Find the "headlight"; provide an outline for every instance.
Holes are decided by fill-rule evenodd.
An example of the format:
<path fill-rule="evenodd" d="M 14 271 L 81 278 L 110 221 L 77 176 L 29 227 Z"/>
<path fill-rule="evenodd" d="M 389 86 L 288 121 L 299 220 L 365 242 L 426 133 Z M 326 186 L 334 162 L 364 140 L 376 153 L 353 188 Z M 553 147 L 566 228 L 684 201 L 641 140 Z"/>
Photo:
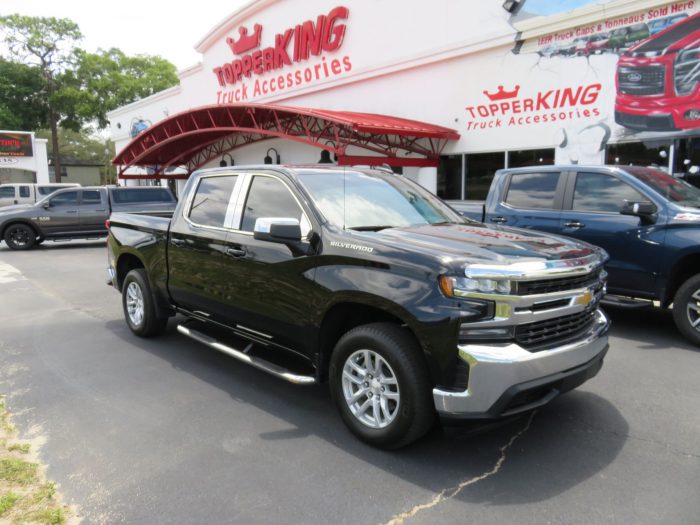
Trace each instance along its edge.
<path fill-rule="evenodd" d="M 479 279 L 441 275 L 439 279 L 440 290 L 448 297 L 469 297 L 475 293 L 496 294 L 506 295 L 511 293 L 512 287 L 510 280 Z"/>

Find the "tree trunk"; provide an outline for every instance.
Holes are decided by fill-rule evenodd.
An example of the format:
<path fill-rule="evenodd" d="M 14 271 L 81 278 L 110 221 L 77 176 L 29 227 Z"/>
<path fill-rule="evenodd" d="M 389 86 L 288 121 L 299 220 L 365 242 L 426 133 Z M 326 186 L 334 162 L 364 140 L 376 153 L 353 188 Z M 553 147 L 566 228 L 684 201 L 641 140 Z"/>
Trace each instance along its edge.
<path fill-rule="evenodd" d="M 52 151 L 54 171 L 54 182 L 59 183 L 61 182 L 61 168 L 58 133 L 57 119 L 55 113 L 51 110 L 49 113 L 51 135 L 52 141 Z"/>

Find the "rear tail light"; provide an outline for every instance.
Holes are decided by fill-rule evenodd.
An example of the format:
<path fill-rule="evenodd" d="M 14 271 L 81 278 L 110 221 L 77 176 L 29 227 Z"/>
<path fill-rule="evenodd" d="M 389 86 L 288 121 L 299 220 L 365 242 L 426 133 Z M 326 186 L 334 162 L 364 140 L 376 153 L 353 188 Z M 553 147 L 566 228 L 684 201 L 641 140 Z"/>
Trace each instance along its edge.
<path fill-rule="evenodd" d="M 108 231 L 109 230 L 111 225 L 111 221 L 108 219 L 106 219 L 105 222 L 105 227 Z"/>

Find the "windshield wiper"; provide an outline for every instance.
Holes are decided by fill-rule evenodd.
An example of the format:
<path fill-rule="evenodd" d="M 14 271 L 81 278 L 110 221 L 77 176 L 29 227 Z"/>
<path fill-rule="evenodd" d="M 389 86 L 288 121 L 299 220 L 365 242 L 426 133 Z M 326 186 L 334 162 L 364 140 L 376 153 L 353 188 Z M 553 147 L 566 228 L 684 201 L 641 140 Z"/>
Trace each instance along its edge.
<path fill-rule="evenodd" d="M 348 228 L 348 229 L 356 231 L 373 231 L 375 232 L 380 231 L 384 229 L 394 228 L 394 226 L 388 225 L 370 225 L 368 226 L 360 226 L 352 227 Z"/>

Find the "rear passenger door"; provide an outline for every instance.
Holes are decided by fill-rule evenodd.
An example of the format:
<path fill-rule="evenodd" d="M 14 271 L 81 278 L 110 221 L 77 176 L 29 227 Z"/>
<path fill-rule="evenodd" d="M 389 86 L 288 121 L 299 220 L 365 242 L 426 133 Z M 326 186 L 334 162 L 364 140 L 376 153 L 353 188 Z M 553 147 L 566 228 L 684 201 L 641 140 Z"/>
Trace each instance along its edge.
<path fill-rule="evenodd" d="M 492 211 L 488 213 L 486 222 L 492 224 L 500 224 L 555 233 L 559 231 L 560 225 L 561 208 L 566 181 L 561 171 L 547 170 L 533 170 L 531 171 L 518 171 L 507 175 L 502 199 L 496 203 Z"/>
<path fill-rule="evenodd" d="M 639 217 L 623 215 L 620 212 L 625 200 L 632 202 L 648 201 L 653 202 L 651 198 L 613 174 L 591 170 L 571 173 L 561 218 L 561 233 L 604 248 L 609 254 L 611 258 L 606 267 L 609 274 L 609 288 L 611 292 L 624 294 L 625 290 L 653 294 L 655 277 L 660 265 L 663 249 L 663 229 L 659 230 L 655 224 L 644 224 Z"/>
<path fill-rule="evenodd" d="M 97 189 L 86 189 L 81 191 L 80 216 L 81 229 L 85 231 L 106 233 L 105 221 L 109 215 L 105 192 Z"/>

